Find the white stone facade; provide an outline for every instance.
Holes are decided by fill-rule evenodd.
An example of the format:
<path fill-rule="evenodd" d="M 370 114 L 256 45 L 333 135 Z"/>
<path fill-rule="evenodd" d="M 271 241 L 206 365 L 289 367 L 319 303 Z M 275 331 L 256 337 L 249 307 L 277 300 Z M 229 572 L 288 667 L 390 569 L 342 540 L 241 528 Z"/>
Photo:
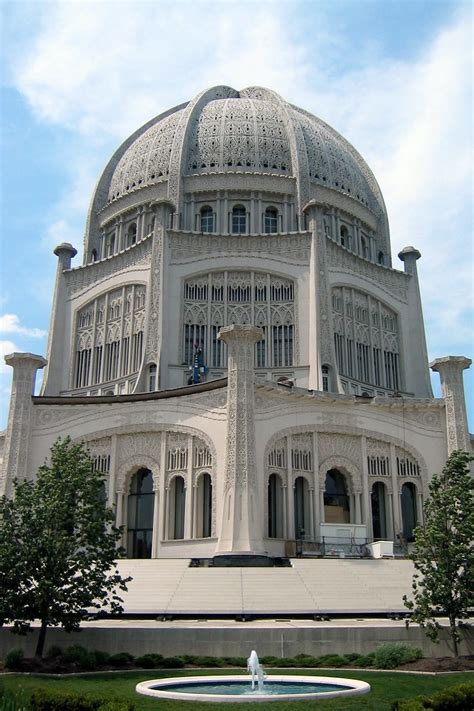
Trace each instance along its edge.
<path fill-rule="evenodd" d="M 327 125 L 266 89 L 215 87 L 144 125 L 117 150 L 99 180 L 88 216 L 82 267 L 70 266 L 76 251 L 69 243 L 57 247 L 58 266 L 42 395 L 32 398 L 35 370 L 46 362 L 30 354 L 8 356 L 15 371 L 1 487 L 9 494 L 12 477 L 32 477 L 59 435 L 84 441 L 106 481 L 106 496 L 124 530 L 124 544 L 130 557 L 211 557 L 217 555 L 283 555 L 293 553 L 296 541 L 318 554 L 337 554 L 372 539 L 409 540 L 414 523 L 420 521 L 430 475 L 440 470 L 450 450 L 469 445 L 461 372 L 471 361 L 452 357 L 434 362 L 443 379 L 443 400 L 432 397 L 416 266 L 420 253 L 411 246 L 399 253 L 405 270 L 392 269 L 387 213 L 376 180 L 356 150 Z M 188 384 L 197 346 L 206 368 L 199 384 Z"/>

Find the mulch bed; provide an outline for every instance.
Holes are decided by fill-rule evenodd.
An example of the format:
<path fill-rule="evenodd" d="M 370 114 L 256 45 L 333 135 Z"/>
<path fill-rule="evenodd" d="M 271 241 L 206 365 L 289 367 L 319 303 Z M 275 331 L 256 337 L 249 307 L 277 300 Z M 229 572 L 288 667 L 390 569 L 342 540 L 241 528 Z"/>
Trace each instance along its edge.
<path fill-rule="evenodd" d="M 430 658 L 423 658 L 414 662 L 408 663 L 397 668 L 401 670 L 432 672 L 461 671 L 474 671 L 474 658 L 473 654 L 468 656 L 461 656 L 457 658 L 448 657 Z"/>

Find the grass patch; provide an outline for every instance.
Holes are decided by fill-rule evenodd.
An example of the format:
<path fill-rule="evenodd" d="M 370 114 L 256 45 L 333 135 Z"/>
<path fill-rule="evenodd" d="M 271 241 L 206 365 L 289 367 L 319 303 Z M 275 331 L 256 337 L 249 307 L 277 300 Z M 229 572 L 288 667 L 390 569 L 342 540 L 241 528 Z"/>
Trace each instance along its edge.
<path fill-rule="evenodd" d="M 318 708 L 341 711 L 390 711 L 392 703 L 397 700 L 407 699 L 420 694 L 429 695 L 446 688 L 474 680 L 473 672 L 457 673 L 441 676 L 431 676 L 385 672 L 353 671 L 325 671 L 313 669 L 289 670 L 281 670 L 272 673 L 313 675 L 352 677 L 369 682 L 373 691 L 368 695 L 343 699 L 330 699 L 318 702 Z M 42 675 L 27 675 L 19 674 L 5 675 L 0 680 L 2 686 L 23 699 L 28 698 L 33 689 L 48 688 L 105 697 L 111 700 L 119 700 L 132 701 L 137 711 L 157 710 L 158 701 L 135 694 L 135 686 L 138 682 L 153 678 L 167 678 L 171 676 L 193 676 L 206 675 L 205 671 L 190 670 L 149 672 L 145 670 L 127 673 L 94 674 L 93 676 L 80 676 L 64 678 L 53 678 Z M 197 702 L 159 701 L 160 711 L 200 711 L 211 708 L 223 708 L 227 711 L 242 711 L 242 704 L 227 704 L 223 707 Z M 258 704 L 258 711 L 309 711 L 315 707 L 315 702 L 264 702 Z M 229 674 L 228 670 L 212 670 L 212 674 Z"/>

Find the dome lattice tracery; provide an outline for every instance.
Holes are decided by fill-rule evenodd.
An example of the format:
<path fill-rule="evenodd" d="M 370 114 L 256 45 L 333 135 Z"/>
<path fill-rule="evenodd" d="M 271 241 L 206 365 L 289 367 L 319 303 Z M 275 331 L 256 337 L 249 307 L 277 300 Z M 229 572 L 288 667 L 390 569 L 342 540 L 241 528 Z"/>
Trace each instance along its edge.
<path fill-rule="evenodd" d="M 168 179 L 176 160 L 175 151 L 180 153 L 181 175 L 194 175 L 247 172 L 291 176 L 296 178 L 299 184 L 315 183 L 351 197 L 379 216 L 385 214 L 383 199 L 373 174 L 354 148 L 332 128 L 316 117 L 286 102 L 273 92 L 259 87 L 252 87 L 238 92 L 227 87 L 218 87 L 202 94 L 185 108 L 180 108 L 145 130 L 125 151 L 116 166 L 106 191 L 109 202 L 140 189 Z"/>

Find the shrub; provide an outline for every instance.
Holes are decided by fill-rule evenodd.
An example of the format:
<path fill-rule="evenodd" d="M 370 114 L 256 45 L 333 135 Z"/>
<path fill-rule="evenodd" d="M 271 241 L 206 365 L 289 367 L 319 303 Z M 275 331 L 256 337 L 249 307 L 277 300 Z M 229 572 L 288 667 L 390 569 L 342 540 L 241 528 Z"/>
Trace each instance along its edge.
<path fill-rule="evenodd" d="M 447 688 L 436 693 L 431 697 L 421 696 L 406 700 L 397 701 L 392 704 L 392 711 L 472 711 L 474 708 L 474 683 L 467 683 Z"/>
<path fill-rule="evenodd" d="M 374 658 L 375 666 L 381 669 L 393 669 L 401 665 L 422 658 L 422 653 L 420 649 L 401 644 L 383 644 L 374 652 Z"/>
<path fill-rule="evenodd" d="M 121 652 L 110 656 L 109 659 L 109 663 L 114 666 L 123 667 L 127 665 L 134 660 L 134 656 L 126 652 Z"/>
<path fill-rule="evenodd" d="M 246 668 L 247 666 L 247 658 L 245 657 L 224 657 L 223 659 L 227 665 Z M 262 660 L 262 664 L 265 664 L 264 657 Z"/>
<path fill-rule="evenodd" d="M 8 652 L 5 658 L 4 663 L 5 668 L 10 669 L 18 669 L 21 665 L 22 660 L 24 659 L 24 654 L 23 650 L 18 648 L 14 648 Z"/>
<path fill-rule="evenodd" d="M 221 667 L 225 666 L 225 662 L 223 658 L 219 657 L 203 656 L 195 656 L 193 662 L 196 666 L 205 667 Z"/>
<path fill-rule="evenodd" d="M 96 664 L 97 666 L 104 665 L 108 664 L 110 659 L 110 654 L 107 652 L 100 650 L 95 650 L 90 654 L 93 654 L 95 658 Z"/>
<path fill-rule="evenodd" d="M 180 657 L 169 657 L 161 659 L 160 666 L 167 669 L 183 668 L 185 665 L 184 660 Z"/>
<path fill-rule="evenodd" d="M 466 683 L 442 690 L 433 695 L 430 701 L 434 711 L 472 711 L 474 708 L 474 683 Z"/>
<path fill-rule="evenodd" d="M 86 696 L 74 693 L 40 688 L 32 691 L 31 698 L 31 708 L 35 711 L 134 711 L 134 704 L 126 701 L 118 700 L 108 700 L 103 698 Z"/>
<path fill-rule="evenodd" d="M 344 655 L 349 663 L 351 663 L 353 662 L 360 657 L 359 653 L 349 653 L 345 655 Z"/>
<path fill-rule="evenodd" d="M 346 657 L 340 655 L 334 654 L 328 654 L 315 659 L 317 666 L 340 667 L 346 665 L 347 661 Z"/>
<path fill-rule="evenodd" d="M 63 655 L 63 649 L 58 645 L 52 645 L 49 649 L 47 653 L 47 658 L 55 658 L 62 657 Z"/>
<path fill-rule="evenodd" d="M 353 662 L 354 666 L 358 667 L 363 668 L 374 666 L 374 655 L 375 654 L 371 653 L 367 655 L 361 655 L 357 657 Z"/>
<path fill-rule="evenodd" d="M 391 707 L 391 711 L 426 711 L 431 708 L 432 707 L 425 704 L 429 703 L 428 697 L 422 696 L 424 697 L 416 697 L 412 699 L 394 702 Z"/>
<path fill-rule="evenodd" d="M 265 656 L 260 659 L 260 662 L 265 665 L 269 665 L 271 666 L 278 665 L 281 661 L 279 657 L 268 655 L 270 656 Z M 245 659 L 244 666 L 247 666 L 247 659 Z"/>
<path fill-rule="evenodd" d="M 156 668 L 161 663 L 162 659 L 161 655 L 145 654 L 135 659 L 135 665 L 147 669 Z M 157 659 L 158 656 L 161 659 Z"/>

